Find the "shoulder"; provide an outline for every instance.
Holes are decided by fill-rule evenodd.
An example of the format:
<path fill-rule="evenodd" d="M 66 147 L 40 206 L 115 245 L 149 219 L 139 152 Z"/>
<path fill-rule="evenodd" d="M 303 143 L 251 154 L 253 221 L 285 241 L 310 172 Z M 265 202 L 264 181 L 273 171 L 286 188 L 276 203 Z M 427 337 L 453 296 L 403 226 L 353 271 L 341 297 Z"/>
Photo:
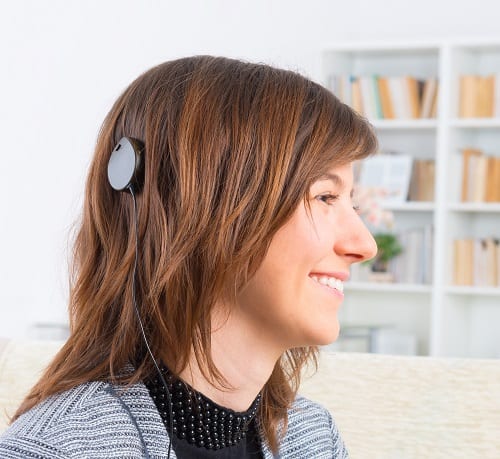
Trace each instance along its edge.
<path fill-rule="evenodd" d="M 301 396 L 298 396 L 288 413 L 288 428 L 286 434 L 280 447 L 280 453 L 281 457 L 304 457 L 325 458 L 347 458 L 348 454 L 337 427 L 332 416 L 328 410 L 319 404 Z"/>
<path fill-rule="evenodd" d="M 77 457 L 111 457 L 110 451 L 114 452 L 113 456 L 125 447 L 129 457 L 143 457 L 144 442 L 138 423 L 143 421 L 140 414 L 157 426 L 153 404 L 147 393 L 147 389 L 141 384 L 134 385 L 126 389 L 120 388 L 104 382 L 89 382 L 75 387 L 65 392 L 48 398 L 18 418 L 0 437 L 0 458 L 38 457 L 42 458 Z"/>

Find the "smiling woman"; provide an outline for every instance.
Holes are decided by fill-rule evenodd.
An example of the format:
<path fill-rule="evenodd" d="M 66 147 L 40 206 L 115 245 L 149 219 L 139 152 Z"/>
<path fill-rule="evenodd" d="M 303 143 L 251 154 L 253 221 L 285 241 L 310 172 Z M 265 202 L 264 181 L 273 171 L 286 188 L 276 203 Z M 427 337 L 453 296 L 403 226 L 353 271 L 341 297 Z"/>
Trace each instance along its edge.
<path fill-rule="evenodd" d="M 128 87 L 113 106 L 102 127 L 87 180 L 84 210 L 74 252 L 74 273 L 70 301 L 71 334 L 67 342 L 17 412 L 15 421 L 0 439 L 1 457 L 122 457 L 237 458 L 281 457 L 294 459 L 344 457 L 348 454 L 329 412 L 314 403 L 297 396 L 301 367 L 316 356 L 317 346 L 335 341 L 339 330 L 337 315 L 351 264 L 374 256 L 375 244 L 352 204 L 352 162 L 365 157 L 376 149 L 376 139 L 368 123 L 321 86 L 293 72 L 225 58 L 201 56 L 166 62 L 144 73 Z M 113 173 L 122 156 L 128 169 Z"/>
<path fill-rule="evenodd" d="M 337 312 L 343 299 L 343 282 L 348 278 L 350 264 L 373 257 L 376 250 L 375 242 L 354 209 L 351 198 L 353 177 L 351 163 L 328 170 L 330 178 L 317 180 L 311 185 L 307 201 L 300 203 L 288 220 L 274 235 L 263 260 L 256 272 L 237 297 L 238 311 L 245 316 L 243 321 L 253 325 L 262 346 L 269 353 L 274 350 L 274 361 L 289 348 L 332 343 L 337 338 L 339 330 Z"/>

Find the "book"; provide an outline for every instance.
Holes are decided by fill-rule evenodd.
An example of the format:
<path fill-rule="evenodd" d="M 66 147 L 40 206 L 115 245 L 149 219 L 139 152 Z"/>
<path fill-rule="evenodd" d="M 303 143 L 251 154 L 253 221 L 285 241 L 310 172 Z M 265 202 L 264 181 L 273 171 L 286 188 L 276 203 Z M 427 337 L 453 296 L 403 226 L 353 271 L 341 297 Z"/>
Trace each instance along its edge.
<path fill-rule="evenodd" d="M 477 111 L 475 116 L 480 117 L 492 117 L 494 112 L 493 102 L 494 98 L 494 76 L 490 75 L 492 76 L 478 77 L 477 98 Z"/>
<path fill-rule="evenodd" d="M 432 224 L 424 225 L 423 234 L 423 248 L 422 252 L 423 262 L 423 282 L 426 284 L 431 284 L 433 277 L 433 250 L 434 229 Z"/>
<path fill-rule="evenodd" d="M 388 83 L 391 95 L 391 99 L 393 103 L 393 108 L 396 119 L 407 119 L 410 117 L 410 113 L 409 104 L 406 95 L 403 78 L 398 77 L 388 77 Z"/>
<path fill-rule="evenodd" d="M 495 86 L 497 79 L 497 75 L 478 76 L 480 75 L 461 75 L 460 81 L 459 117 L 491 117 L 498 113 L 495 107 L 495 100 L 499 97 L 495 90 Z"/>
<path fill-rule="evenodd" d="M 371 78 L 371 86 L 373 101 L 374 101 L 375 115 L 377 119 L 383 119 L 384 117 L 383 113 L 381 100 L 380 96 L 378 80 L 379 77 L 376 75 L 372 75 Z"/>
<path fill-rule="evenodd" d="M 464 148 L 462 151 L 462 179 L 461 198 L 462 202 L 468 202 L 472 200 L 473 193 L 472 192 L 475 180 L 475 174 L 474 176 L 475 167 L 471 163 L 475 157 L 482 155 L 482 151 L 477 149 L 471 148 Z"/>
<path fill-rule="evenodd" d="M 418 159 L 413 161 L 412 175 L 409 188 L 408 201 L 421 201 L 430 202 L 434 201 L 435 181 L 435 160 L 431 159 L 422 160 Z"/>
<path fill-rule="evenodd" d="M 420 108 L 419 87 L 417 79 L 413 77 L 407 76 L 403 78 L 404 80 L 406 88 L 406 96 L 408 101 L 409 111 L 409 117 L 414 119 L 419 118 L 420 114 Z"/>
<path fill-rule="evenodd" d="M 395 117 L 394 109 L 390 90 L 389 85 L 388 79 L 384 77 L 378 77 L 378 87 L 382 109 L 383 117 L 385 119 L 394 119 Z"/>
<path fill-rule="evenodd" d="M 433 228 L 430 224 L 423 227 L 411 228 L 397 233 L 397 236 L 403 248 L 403 252 L 391 261 L 390 268 L 394 276 L 394 280 L 399 283 L 418 284 L 428 284 L 432 282 L 433 269 L 432 264 L 433 242 L 432 240 Z"/>
<path fill-rule="evenodd" d="M 493 116 L 495 117 L 499 117 L 500 119 L 500 73 L 496 73 L 493 77 L 494 78 L 493 91 Z"/>
<path fill-rule="evenodd" d="M 373 82 L 371 77 L 364 76 L 359 78 L 361 96 L 363 108 L 363 115 L 369 119 L 378 119 L 376 101 L 373 86 Z"/>
<path fill-rule="evenodd" d="M 479 81 L 479 77 L 475 75 L 461 75 L 459 82 L 459 117 L 475 117 L 477 112 L 477 96 Z"/>
<path fill-rule="evenodd" d="M 471 187 L 472 197 L 471 201 L 476 202 L 484 202 L 486 194 L 486 182 L 487 170 L 488 158 L 483 155 L 478 155 L 471 158 L 470 168 L 471 178 L 472 176 L 470 183 Z"/>
<path fill-rule="evenodd" d="M 396 204 L 401 204 L 407 200 L 411 175 L 412 163 L 413 159 L 410 155 L 396 154 L 384 154 L 380 153 L 364 160 L 361 167 L 359 182 L 360 186 L 368 188 L 382 188 L 386 194 L 381 200 L 381 206 L 388 206 Z"/>
<path fill-rule="evenodd" d="M 487 158 L 486 184 L 485 201 L 488 202 L 495 202 L 497 199 L 497 190 L 500 186 L 500 177 L 497 177 L 497 171 L 496 166 L 497 158 L 492 156 Z"/>
<path fill-rule="evenodd" d="M 494 180 L 495 184 L 494 187 L 496 192 L 495 195 L 495 202 L 500 202 L 500 155 L 499 157 L 495 157 L 494 168 L 495 169 L 494 176 Z"/>
<path fill-rule="evenodd" d="M 436 91 L 435 91 L 432 105 L 431 114 L 431 118 L 437 118 L 438 112 L 438 103 L 439 97 L 438 99 L 439 89 L 439 82 L 437 82 L 436 85 Z"/>
<path fill-rule="evenodd" d="M 473 239 L 473 285 L 481 287 L 487 286 L 487 256 L 486 258 L 487 250 L 487 245 L 485 239 Z"/>
<path fill-rule="evenodd" d="M 361 92 L 360 82 L 359 78 L 354 78 L 351 85 L 352 87 L 352 107 L 356 112 L 360 114 L 364 114 L 364 110 L 362 97 Z"/>
<path fill-rule="evenodd" d="M 420 118 L 432 118 L 432 109 L 436 95 L 437 91 L 437 79 L 434 77 L 427 79 L 424 84 L 420 114 Z"/>
<path fill-rule="evenodd" d="M 453 243 L 454 264 L 453 281 L 454 285 L 462 285 L 466 286 L 473 285 L 474 279 L 473 261 L 474 257 L 474 244 L 472 239 L 456 239 Z"/>
<path fill-rule="evenodd" d="M 497 279 L 498 275 L 497 270 L 498 269 L 497 262 L 497 249 L 496 244 L 494 238 L 489 237 L 484 240 L 485 248 L 484 252 L 485 258 L 486 271 L 485 276 L 485 285 L 489 287 L 497 286 Z"/>

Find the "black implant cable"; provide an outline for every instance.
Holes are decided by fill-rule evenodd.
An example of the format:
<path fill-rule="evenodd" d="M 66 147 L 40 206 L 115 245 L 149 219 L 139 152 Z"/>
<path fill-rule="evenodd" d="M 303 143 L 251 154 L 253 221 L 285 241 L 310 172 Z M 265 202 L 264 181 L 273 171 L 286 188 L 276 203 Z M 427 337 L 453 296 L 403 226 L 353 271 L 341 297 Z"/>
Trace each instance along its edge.
<path fill-rule="evenodd" d="M 150 348 L 143 325 L 140 315 L 136 300 L 136 276 L 138 261 L 138 225 L 136 196 L 135 196 L 132 185 L 128 185 L 128 189 L 132 195 L 134 206 L 134 215 L 135 237 L 135 257 L 133 273 L 132 292 L 134 308 L 140 327 L 142 337 L 150 357 L 153 362 L 158 374 L 167 394 L 168 402 L 170 425 L 170 441 L 169 443 L 167 459 L 170 459 L 172 443 L 174 438 L 173 431 L 173 427 L 172 398 L 166 382 L 153 354 Z"/>

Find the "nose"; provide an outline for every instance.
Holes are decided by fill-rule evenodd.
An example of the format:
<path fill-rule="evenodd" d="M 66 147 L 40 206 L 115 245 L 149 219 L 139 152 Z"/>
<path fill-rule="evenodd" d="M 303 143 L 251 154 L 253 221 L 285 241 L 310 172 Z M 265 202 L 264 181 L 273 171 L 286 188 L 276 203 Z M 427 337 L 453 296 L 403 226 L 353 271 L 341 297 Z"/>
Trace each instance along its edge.
<path fill-rule="evenodd" d="M 334 249 L 337 254 L 352 263 L 360 262 L 372 259 L 377 254 L 377 246 L 374 238 L 358 214 L 352 208 L 344 221 L 341 229 L 339 229 L 338 237 L 335 243 Z"/>

